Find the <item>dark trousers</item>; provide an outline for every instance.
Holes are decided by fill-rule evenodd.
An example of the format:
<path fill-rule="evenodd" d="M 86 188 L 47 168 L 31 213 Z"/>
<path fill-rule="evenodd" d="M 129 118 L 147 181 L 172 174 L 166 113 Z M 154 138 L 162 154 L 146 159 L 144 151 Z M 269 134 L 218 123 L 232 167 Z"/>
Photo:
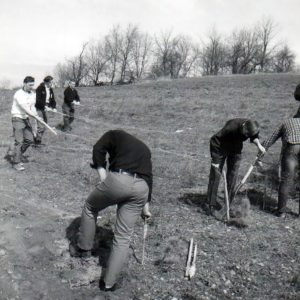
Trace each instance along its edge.
<path fill-rule="evenodd" d="M 41 142 L 43 134 L 44 134 L 45 130 L 45 126 L 39 122 L 37 122 L 37 128 L 36 141 L 37 141 Z M 47 123 L 47 114 L 45 110 L 41 110 L 37 109 L 37 112 L 40 117 Z"/>
<path fill-rule="evenodd" d="M 285 212 L 289 193 L 291 186 L 293 185 L 296 167 L 299 165 L 300 153 L 300 144 L 284 144 L 282 148 L 281 159 L 281 174 L 279 187 L 278 198 L 278 212 Z"/>
<path fill-rule="evenodd" d="M 229 155 L 224 155 L 221 159 L 219 163 L 220 164 L 219 168 L 214 168 L 216 167 L 211 166 L 209 178 L 208 190 L 207 194 L 209 206 L 217 206 L 217 196 L 220 179 L 223 167 L 226 160 L 227 168 L 227 172 L 226 176 L 227 182 L 227 186 L 229 197 L 230 202 L 233 196 L 238 176 L 238 172 L 241 160 L 241 154 L 227 154 Z"/>
<path fill-rule="evenodd" d="M 15 140 L 15 141 L 13 153 L 13 163 L 17 164 L 21 162 L 21 159 L 23 154 L 32 143 L 33 142 L 33 138 L 32 129 L 30 124 L 29 119 L 23 119 L 15 117 L 12 118 L 13 132 Z"/>
<path fill-rule="evenodd" d="M 62 111 L 65 116 L 64 115 L 63 120 L 64 124 L 63 125 L 64 129 L 68 129 L 70 128 L 70 124 L 73 122 L 74 118 L 74 112 L 75 114 L 74 106 L 72 103 L 69 107 L 69 105 L 65 103 L 63 103 L 62 107 Z"/>

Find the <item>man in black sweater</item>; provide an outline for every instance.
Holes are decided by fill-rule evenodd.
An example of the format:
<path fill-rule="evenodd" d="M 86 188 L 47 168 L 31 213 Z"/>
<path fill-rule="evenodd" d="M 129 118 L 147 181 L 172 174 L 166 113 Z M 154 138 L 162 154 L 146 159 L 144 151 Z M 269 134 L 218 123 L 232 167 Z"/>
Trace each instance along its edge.
<path fill-rule="evenodd" d="M 51 76 L 46 76 L 43 81 L 38 87 L 36 90 L 36 103 L 35 105 L 38 115 L 47 123 L 48 120 L 46 111 L 56 111 L 56 103 L 52 86 L 53 77 Z M 45 130 L 45 126 L 38 122 L 37 125 L 37 133 L 35 139 L 35 143 L 37 144 L 41 144 L 43 134 L 44 134 Z"/>
<path fill-rule="evenodd" d="M 62 106 L 62 110 L 65 115 L 64 114 L 63 120 L 64 124 L 63 125 L 63 131 L 69 131 L 72 129 L 70 125 L 73 121 L 75 112 L 74 105 L 80 105 L 80 99 L 77 91 L 75 88 L 75 82 L 73 81 L 69 81 L 68 86 L 65 90 L 64 93 L 64 102 Z"/>
<path fill-rule="evenodd" d="M 264 153 L 265 149 L 260 143 L 258 133 L 259 135 L 259 124 L 255 121 L 239 118 L 229 120 L 221 130 L 210 138 L 210 150 L 212 159 L 209 180 L 207 196 L 211 214 L 217 216 L 217 212 L 221 207 L 220 203 L 217 202 L 217 193 L 222 170 L 226 160 L 227 164 L 227 173 L 226 175 L 228 192 L 230 201 L 232 200 L 237 180 L 238 172 L 241 160 L 241 155 L 243 146 L 243 142 L 250 138 L 250 142 L 254 143 L 257 147 L 260 153 Z"/>
<path fill-rule="evenodd" d="M 107 291 L 115 290 L 116 279 L 122 268 L 127 256 L 131 236 L 134 230 L 134 226 L 141 213 L 144 218 L 152 217 L 149 208 L 149 203 L 151 199 L 152 183 L 152 170 L 151 153 L 148 147 L 141 141 L 133 136 L 122 130 L 111 130 L 104 134 L 93 147 L 93 163 L 91 166 L 97 170 L 100 178 L 100 182 L 89 196 L 85 203 L 82 214 L 77 245 L 70 244 L 70 255 L 80 257 L 86 257 L 90 256 L 96 229 L 96 221 L 98 212 L 112 205 L 117 205 L 117 213 L 113 243 L 113 247 L 110 256 L 106 273 L 104 279 L 100 281 L 100 287 Z M 109 154 L 109 169 L 106 171 L 107 164 L 106 159 L 106 154 Z"/>

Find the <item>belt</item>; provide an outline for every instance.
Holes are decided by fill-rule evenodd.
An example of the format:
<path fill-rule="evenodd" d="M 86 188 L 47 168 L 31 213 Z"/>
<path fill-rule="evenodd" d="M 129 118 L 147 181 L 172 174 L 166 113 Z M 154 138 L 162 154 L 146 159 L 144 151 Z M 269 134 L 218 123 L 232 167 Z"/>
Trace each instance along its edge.
<path fill-rule="evenodd" d="M 109 171 L 114 172 L 121 174 L 127 175 L 132 177 L 135 178 L 142 178 L 136 173 L 131 173 L 125 170 L 121 169 L 113 169 Z"/>

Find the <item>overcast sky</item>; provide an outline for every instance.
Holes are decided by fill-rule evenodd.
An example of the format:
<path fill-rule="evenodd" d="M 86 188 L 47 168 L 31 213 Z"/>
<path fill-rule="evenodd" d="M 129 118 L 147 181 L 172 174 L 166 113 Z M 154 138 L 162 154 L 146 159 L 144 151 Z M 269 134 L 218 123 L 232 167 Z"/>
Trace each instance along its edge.
<path fill-rule="evenodd" d="M 130 23 L 138 25 L 140 29 L 154 35 L 172 29 L 175 34 L 180 33 L 190 35 L 196 41 L 201 41 L 213 26 L 221 33 L 228 34 L 234 29 L 252 25 L 263 18 L 263 16 L 272 18 L 278 25 L 277 32 L 277 38 L 287 42 L 297 56 L 297 63 L 300 63 L 300 20 L 299 16 L 300 8 L 300 0 L 0 0 L 0 26 L 1 36 L 0 59 L 0 80 L 4 78 L 10 79 L 15 84 L 22 81 L 25 75 L 32 74 L 39 81 L 47 74 L 52 73 L 55 65 L 65 59 L 78 53 L 83 42 L 105 35 L 113 26 L 119 24 L 123 27 Z"/>

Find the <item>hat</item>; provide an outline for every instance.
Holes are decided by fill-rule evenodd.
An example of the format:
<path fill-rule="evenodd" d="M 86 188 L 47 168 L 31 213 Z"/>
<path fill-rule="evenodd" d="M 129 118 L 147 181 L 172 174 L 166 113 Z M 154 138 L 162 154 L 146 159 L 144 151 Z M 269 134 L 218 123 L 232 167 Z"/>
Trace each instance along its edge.
<path fill-rule="evenodd" d="M 35 82 L 35 79 L 34 78 L 30 76 L 26 76 L 23 81 L 23 83 Z"/>
<path fill-rule="evenodd" d="M 47 76 L 44 78 L 44 82 L 47 83 L 53 80 L 53 77 L 51 76 Z"/>

